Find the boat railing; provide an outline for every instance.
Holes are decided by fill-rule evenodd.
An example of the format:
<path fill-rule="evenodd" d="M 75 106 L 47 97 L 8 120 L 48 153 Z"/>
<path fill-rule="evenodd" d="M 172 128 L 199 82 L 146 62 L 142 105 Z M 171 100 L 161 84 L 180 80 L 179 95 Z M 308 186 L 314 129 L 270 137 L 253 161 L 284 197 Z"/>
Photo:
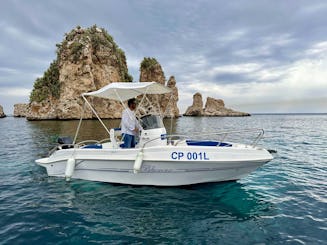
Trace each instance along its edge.
<path fill-rule="evenodd" d="M 170 145 L 177 146 L 181 144 L 186 142 L 186 140 L 196 142 L 207 142 L 211 143 L 213 142 L 217 143 L 216 146 L 223 146 L 227 143 L 229 144 L 235 142 L 248 145 L 248 146 L 253 147 L 257 146 L 258 142 L 263 138 L 264 134 L 264 129 L 254 128 L 253 129 L 233 130 L 221 132 L 199 133 L 194 133 L 190 136 L 191 135 L 178 134 L 174 134 L 165 136 L 167 140 L 167 144 Z M 79 142 L 75 144 L 61 144 L 56 146 L 49 151 L 49 156 L 57 150 L 59 149 L 80 148 L 88 144 L 101 144 L 107 142 L 111 142 L 111 138 L 107 138 L 102 140 L 86 140 Z M 163 138 L 160 136 L 147 141 L 142 145 L 142 149 L 146 147 L 150 143 Z M 246 135 L 250 133 L 252 135 Z"/>
<path fill-rule="evenodd" d="M 109 138 L 105 138 L 107 139 L 99 140 L 86 140 L 73 144 L 61 144 L 57 145 L 50 150 L 48 154 L 48 156 L 52 155 L 55 151 L 63 149 L 81 148 L 82 147 L 89 144 L 101 144 L 105 142 L 109 141 Z"/>
<path fill-rule="evenodd" d="M 101 144 L 100 141 L 96 140 L 86 140 L 79 142 L 76 144 L 74 144 L 78 147 L 76 148 L 79 148 L 83 146 L 89 144 Z"/>
<path fill-rule="evenodd" d="M 188 140 L 192 141 L 213 142 L 217 142 L 217 146 L 221 146 L 227 142 L 229 143 L 234 142 L 242 143 L 254 148 L 263 137 L 264 135 L 264 130 L 260 128 L 252 128 L 254 129 L 233 130 L 221 132 L 213 132 L 202 134 L 204 133 L 194 133 L 190 136 L 191 135 L 175 134 L 166 136 L 167 140 L 167 144 L 176 146 Z M 163 137 L 161 135 L 160 137 L 154 138 L 144 143 L 142 148 L 146 147 L 146 145 Z"/>
<path fill-rule="evenodd" d="M 100 144 L 104 143 L 111 142 L 111 139 L 110 138 L 106 138 L 99 141 Z"/>
<path fill-rule="evenodd" d="M 48 156 L 52 155 L 55 151 L 63 149 L 66 149 L 75 148 L 77 144 L 73 145 L 75 144 L 60 144 L 58 145 L 57 145 L 50 150 L 48 154 Z"/>

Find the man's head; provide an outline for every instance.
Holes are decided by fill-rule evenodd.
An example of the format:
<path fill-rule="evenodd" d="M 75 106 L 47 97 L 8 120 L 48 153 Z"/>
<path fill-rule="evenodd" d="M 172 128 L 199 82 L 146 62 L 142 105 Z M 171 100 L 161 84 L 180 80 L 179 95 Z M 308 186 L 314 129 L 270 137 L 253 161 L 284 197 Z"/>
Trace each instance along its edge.
<path fill-rule="evenodd" d="M 134 98 L 130 99 L 128 101 L 128 106 L 131 110 L 135 110 L 136 108 L 137 102 L 136 104 L 136 99 Z"/>

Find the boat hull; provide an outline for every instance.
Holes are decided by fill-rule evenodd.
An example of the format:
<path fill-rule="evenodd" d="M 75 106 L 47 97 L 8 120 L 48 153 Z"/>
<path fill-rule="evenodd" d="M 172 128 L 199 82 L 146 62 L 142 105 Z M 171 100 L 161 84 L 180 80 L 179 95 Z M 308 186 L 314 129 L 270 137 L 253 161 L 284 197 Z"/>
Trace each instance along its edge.
<path fill-rule="evenodd" d="M 236 180 L 246 176 L 264 164 L 270 161 L 272 157 L 266 150 L 258 148 L 233 149 L 233 147 L 168 147 L 155 147 L 143 149 L 143 158 L 140 170 L 136 173 L 134 166 L 137 155 L 141 149 L 120 149 L 112 150 L 78 149 L 60 150 L 48 158 L 40 159 L 36 161 L 39 165 L 45 167 L 49 176 L 65 177 L 65 172 L 68 159 L 74 158 L 76 162 L 74 170 L 71 178 L 113 183 L 140 185 L 169 186 L 176 186 L 212 182 Z"/>

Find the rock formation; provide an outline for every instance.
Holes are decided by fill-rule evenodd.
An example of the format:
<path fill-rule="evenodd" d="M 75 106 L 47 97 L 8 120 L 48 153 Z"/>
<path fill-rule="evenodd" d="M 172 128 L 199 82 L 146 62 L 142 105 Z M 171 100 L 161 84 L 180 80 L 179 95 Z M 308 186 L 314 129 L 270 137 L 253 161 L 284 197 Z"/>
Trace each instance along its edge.
<path fill-rule="evenodd" d="M 208 96 L 205 106 L 204 111 L 204 115 L 207 116 L 250 116 L 250 114 L 248 113 L 241 112 L 235 111 L 231 109 L 225 107 L 224 101 L 221 99 L 216 99 L 209 97 Z"/>
<path fill-rule="evenodd" d="M 202 116 L 203 114 L 203 106 L 202 95 L 199 93 L 197 93 L 193 95 L 193 103 L 186 111 L 184 115 L 187 116 Z"/>
<path fill-rule="evenodd" d="M 19 104 L 15 104 L 14 107 L 14 117 L 26 117 L 28 115 L 29 105 L 30 104 L 26 104 L 20 103 Z"/>
<path fill-rule="evenodd" d="M 165 97 L 167 99 L 168 97 L 168 102 L 167 104 L 164 100 L 162 104 L 165 106 L 167 105 L 168 107 L 169 108 L 165 107 L 164 110 L 165 112 L 166 110 L 166 117 L 179 117 L 179 109 L 177 105 L 177 104 L 179 97 L 178 93 L 178 89 L 176 86 L 176 81 L 174 76 L 171 76 L 168 81 L 167 84 L 168 87 L 172 89 L 172 94 Z"/>
<path fill-rule="evenodd" d="M 6 116 L 3 110 L 3 108 L 0 104 L 0 118 L 2 118 L 6 117 Z"/>
<path fill-rule="evenodd" d="M 154 81 L 169 87 L 173 90 L 172 94 L 158 95 L 147 95 L 147 97 L 152 104 L 155 105 L 160 104 L 160 111 L 163 113 L 164 117 L 179 117 L 179 110 L 177 105 L 178 99 L 178 89 L 176 86 L 176 81 L 174 77 L 175 76 L 171 76 L 166 84 L 165 76 L 162 68 L 158 61 L 154 58 L 144 58 L 141 63 L 140 72 L 140 82 L 149 82 Z M 151 107 L 148 103 L 144 106 L 146 111 L 151 111 Z"/>
<path fill-rule="evenodd" d="M 61 44 L 57 44 L 57 59 L 50 65 L 49 69 L 45 72 L 43 77 L 36 80 L 30 98 L 30 106 L 27 119 L 31 120 L 50 119 L 76 119 L 80 118 L 84 103 L 80 95 L 85 92 L 96 90 L 112 82 L 129 82 L 133 79 L 128 73 L 125 55 L 123 51 L 118 47 L 111 36 L 103 29 L 93 26 L 90 28 L 84 29 L 77 27 L 67 34 Z M 98 98 L 87 98 L 102 118 L 120 118 L 122 109 L 120 103 Z M 96 118 L 87 107 L 84 114 L 84 118 Z"/>
<path fill-rule="evenodd" d="M 207 99 L 205 106 L 205 108 L 203 108 L 202 96 L 200 93 L 196 93 L 193 97 L 193 104 L 186 111 L 184 115 L 187 116 L 230 116 L 228 117 L 235 116 L 250 116 L 250 114 L 249 113 L 239 112 L 225 107 L 224 101 L 220 99 L 216 99 L 209 97 Z"/>
<path fill-rule="evenodd" d="M 163 85 L 165 85 L 165 81 L 166 81 L 164 73 L 161 66 L 158 61 L 154 58 L 147 58 L 145 57 L 141 63 L 140 72 L 140 82 L 148 82 L 155 81 Z"/>

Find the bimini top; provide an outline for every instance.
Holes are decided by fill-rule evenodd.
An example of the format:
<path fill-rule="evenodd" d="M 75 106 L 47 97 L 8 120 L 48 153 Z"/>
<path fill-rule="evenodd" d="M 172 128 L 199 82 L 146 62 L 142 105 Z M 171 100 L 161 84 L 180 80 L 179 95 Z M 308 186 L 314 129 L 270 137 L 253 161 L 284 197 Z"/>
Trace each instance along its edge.
<path fill-rule="evenodd" d="M 123 101 L 133 98 L 143 94 L 161 94 L 170 93 L 171 89 L 156 82 L 114 82 L 100 89 L 99 90 L 82 94 L 82 96 L 93 96 L 97 97 L 110 99 L 114 100 Z"/>

